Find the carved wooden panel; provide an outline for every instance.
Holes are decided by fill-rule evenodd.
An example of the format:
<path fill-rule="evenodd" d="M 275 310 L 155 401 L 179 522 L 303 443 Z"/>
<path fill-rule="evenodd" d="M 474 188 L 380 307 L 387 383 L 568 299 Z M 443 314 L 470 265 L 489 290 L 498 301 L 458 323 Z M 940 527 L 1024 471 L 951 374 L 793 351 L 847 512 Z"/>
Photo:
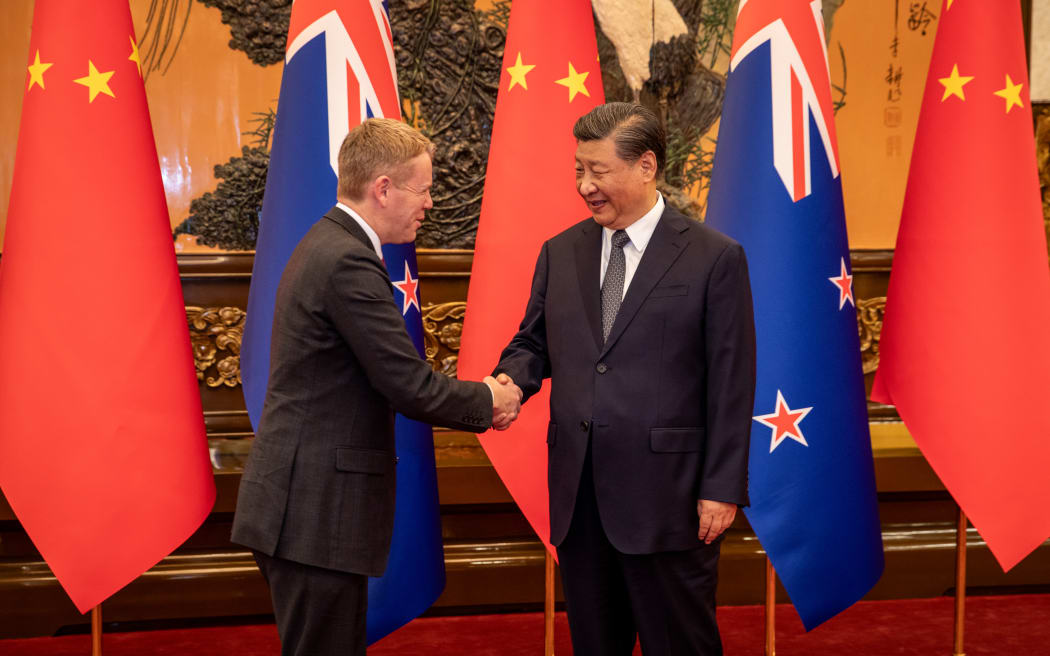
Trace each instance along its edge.
<path fill-rule="evenodd" d="M 241 375 L 239 355 L 243 334 L 246 312 L 238 307 L 208 307 L 186 306 L 186 311 L 198 380 L 213 388 L 222 386 L 235 387 L 241 385 Z"/>

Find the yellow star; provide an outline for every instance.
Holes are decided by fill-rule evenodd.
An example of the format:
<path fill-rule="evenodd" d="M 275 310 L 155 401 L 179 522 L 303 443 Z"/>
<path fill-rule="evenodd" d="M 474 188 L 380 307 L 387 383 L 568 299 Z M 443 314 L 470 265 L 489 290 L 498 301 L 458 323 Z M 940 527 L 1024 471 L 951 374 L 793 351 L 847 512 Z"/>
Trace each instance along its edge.
<path fill-rule="evenodd" d="M 1006 100 L 1006 113 L 1009 113 L 1013 106 L 1023 107 L 1023 103 L 1019 95 L 1024 84 L 1018 84 L 1014 85 L 1009 75 L 1006 75 L 1005 88 L 994 92 L 994 95 L 1000 96 Z"/>
<path fill-rule="evenodd" d="M 584 83 L 590 72 L 577 73 L 570 61 L 568 65 L 568 76 L 554 82 L 569 88 L 569 101 L 570 103 L 579 92 L 588 97 L 590 95 Z"/>
<path fill-rule="evenodd" d="M 103 72 L 99 72 L 89 59 L 89 72 L 87 76 L 74 80 L 74 82 L 88 87 L 89 91 L 89 103 L 93 101 L 99 93 L 103 93 L 111 97 L 115 97 L 108 85 L 108 81 L 113 75 L 115 71 Z"/>
<path fill-rule="evenodd" d="M 974 76 L 960 76 L 957 63 L 955 64 L 950 77 L 942 78 L 937 79 L 945 87 L 942 102 L 950 96 L 954 95 L 965 101 L 963 86 L 972 80 Z"/>
<path fill-rule="evenodd" d="M 951 9 L 952 5 L 954 0 L 947 0 L 947 2 L 946 11 Z"/>
<path fill-rule="evenodd" d="M 535 68 L 535 65 L 527 65 L 523 64 L 520 50 L 517 55 L 515 64 L 507 69 L 511 76 L 511 79 L 508 91 L 512 89 L 518 84 L 527 90 L 527 85 L 526 76 L 531 70 Z"/>
<path fill-rule="evenodd" d="M 139 73 L 140 77 L 142 76 L 141 69 L 141 64 L 138 47 L 136 42 L 134 41 L 133 37 L 129 36 L 129 40 L 131 44 L 132 52 L 128 59 L 129 60 L 135 62 Z"/>
<path fill-rule="evenodd" d="M 34 84 L 38 84 L 43 90 L 45 88 L 43 76 L 44 72 L 54 64 L 50 63 L 41 63 L 39 51 L 37 49 L 35 56 L 34 63 L 28 66 L 30 77 L 29 86 L 27 91 L 32 89 Z"/>

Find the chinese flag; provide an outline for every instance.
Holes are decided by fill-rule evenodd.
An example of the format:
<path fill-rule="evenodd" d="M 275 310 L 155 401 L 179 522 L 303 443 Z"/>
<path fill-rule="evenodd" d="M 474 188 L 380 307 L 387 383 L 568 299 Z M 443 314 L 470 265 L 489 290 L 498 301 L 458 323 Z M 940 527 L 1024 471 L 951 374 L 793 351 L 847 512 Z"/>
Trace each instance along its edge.
<path fill-rule="evenodd" d="M 1050 415 L 1046 411 L 1050 382 L 1050 275 L 1040 201 L 1020 8 L 1018 1 L 947 0 L 943 8 L 924 95 L 894 258 L 881 341 L 881 358 L 872 398 L 894 404 L 930 464 L 988 544 L 1004 570 L 1010 569 L 1050 535 L 1050 487 L 1046 474 L 1050 456 Z"/>
<path fill-rule="evenodd" d="M 179 546 L 202 523 L 214 501 L 214 488 L 182 295 L 128 0 L 36 1 L 4 251 L 0 265 L 0 488 L 32 540 L 81 613 L 100 603 Z"/>
<path fill-rule="evenodd" d="M 550 3 L 533 0 L 516 0 L 512 3 L 498 95 L 459 361 L 459 377 L 478 380 L 492 371 L 503 348 L 516 332 L 528 299 L 534 267 L 542 242 L 590 215 L 575 189 L 575 140 L 571 131 L 576 120 L 604 100 L 590 0 L 578 0 Z M 549 419 L 549 390 L 546 386 L 530 400 L 510 430 L 480 438 L 489 459 L 537 534 L 549 548 L 546 433 Z"/>

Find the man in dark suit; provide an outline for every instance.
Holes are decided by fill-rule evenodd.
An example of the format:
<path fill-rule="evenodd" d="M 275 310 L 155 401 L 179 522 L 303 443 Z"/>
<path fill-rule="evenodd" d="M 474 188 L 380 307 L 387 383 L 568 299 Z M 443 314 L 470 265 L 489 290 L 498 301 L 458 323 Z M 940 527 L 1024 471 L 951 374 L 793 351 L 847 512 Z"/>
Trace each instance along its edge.
<path fill-rule="evenodd" d="M 656 115 L 638 104 L 612 103 L 596 107 L 575 124 L 577 189 L 594 215 L 547 241 L 541 249 L 523 322 L 495 368 L 499 380 L 517 382 L 528 399 L 551 377 L 550 423 L 548 432 L 551 541 L 557 546 L 574 650 L 578 656 L 629 656 L 638 636 L 645 656 L 722 654 L 715 614 L 715 592 L 721 535 L 747 500 L 747 460 L 755 378 L 755 348 L 752 304 L 745 255 L 738 243 L 666 206 L 655 185 L 665 166 L 665 134 Z"/>
<path fill-rule="evenodd" d="M 240 487 L 231 540 L 251 548 L 269 585 L 284 655 L 365 654 L 366 578 L 384 573 L 391 539 L 395 499 L 394 411 L 418 420 L 476 432 L 505 427 L 516 416 L 521 391 L 487 377 L 485 383 L 458 381 L 436 373 L 419 357 L 407 333 L 381 258 L 380 244 L 412 241 L 431 201 L 433 144 L 399 120 L 371 119 L 350 131 L 340 148 L 338 202 L 300 241 L 283 272 L 276 299 L 268 388 L 261 420 Z"/>

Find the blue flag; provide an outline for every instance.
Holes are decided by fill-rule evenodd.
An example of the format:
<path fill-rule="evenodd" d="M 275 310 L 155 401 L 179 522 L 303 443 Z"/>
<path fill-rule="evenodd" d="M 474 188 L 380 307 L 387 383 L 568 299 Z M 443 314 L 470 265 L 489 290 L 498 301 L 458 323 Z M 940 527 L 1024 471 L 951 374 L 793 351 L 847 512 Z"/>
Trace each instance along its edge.
<path fill-rule="evenodd" d="M 249 297 L 241 360 L 245 402 L 253 425 L 258 428 L 268 381 L 271 335 L 277 286 L 291 253 L 310 227 L 336 202 L 338 148 L 350 128 L 368 117 L 400 118 L 390 25 L 384 1 L 376 0 L 299 0 L 293 6 L 283 75 Z M 396 446 L 398 454 L 397 502 L 391 551 L 385 576 L 369 581 L 367 628 L 369 644 L 376 641 L 424 612 L 442 592 L 445 582 L 432 428 L 399 415 L 396 421 Z M 406 326 L 422 358 L 423 350 L 422 325 L 414 244 L 383 245 L 384 258 L 392 283 L 392 293 L 405 318 Z"/>
<path fill-rule="evenodd" d="M 808 631 L 853 604 L 871 589 L 883 572 L 883 555 L 851 273 L 820 0 L 745 0 L 739 10 L 709 196 L 707 223 L 741 242 L 748 257 L 755 310 L 758 353 L 756 399 L 752 426 L 749 471 L 751 505 L 745 512 Z"/>

